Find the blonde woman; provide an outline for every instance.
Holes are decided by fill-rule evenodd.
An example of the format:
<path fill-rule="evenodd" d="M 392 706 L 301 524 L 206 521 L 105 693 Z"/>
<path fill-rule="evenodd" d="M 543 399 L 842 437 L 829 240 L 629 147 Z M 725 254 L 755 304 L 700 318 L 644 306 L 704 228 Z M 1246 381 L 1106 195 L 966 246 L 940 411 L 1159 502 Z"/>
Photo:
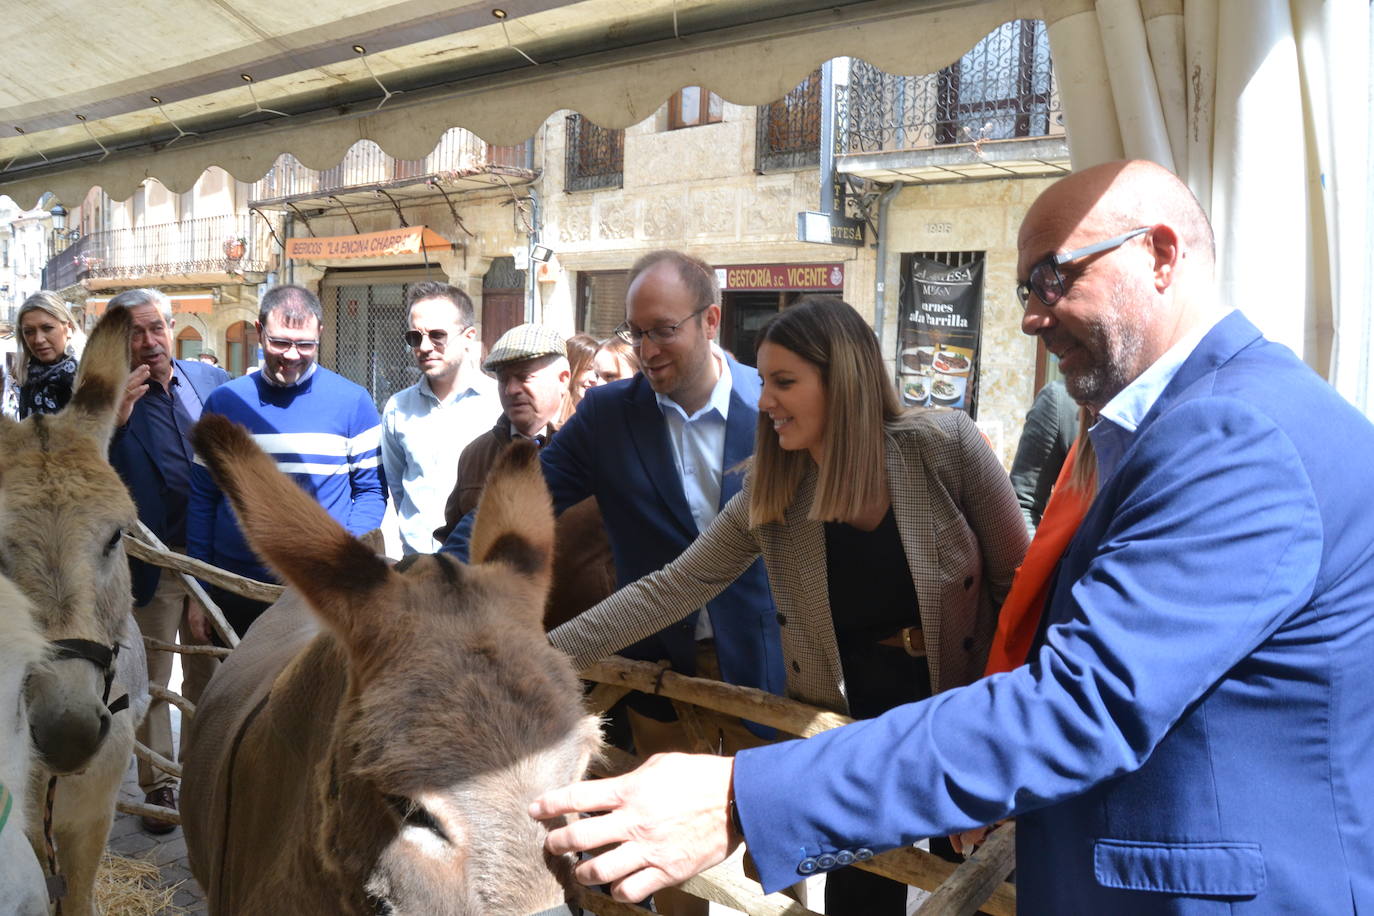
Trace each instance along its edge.
<path fill-rule="evenodd" d="M 757 355 L 763 383 L 753 468 L 743 488 L 702 535 L 674 562 L 625 588 L 551 634 L 551 640 L 583 666 L 664 628 L 705 604 L 762 554 L 777 607 L 790 697 L 864 719 L 981 677 L 1000 606 L 1026 548 L 1026 529 L 1007 475 L 973 423 L 961 411 L 902 411 L 870 327 L 848 304 L 828 297 L 807 297 L 781 313 L 762 330 Z M 851 868 L 828 875 L 826 913 L 904 913 L 905 887 Z"/>
<path fill-rule="evenodd" d="M 66 303 L 54 292 L 43 290 L 30 296 L 20 308 L 17 324 L 21 345 L 16 361 L 14 376 L 19 389 L 18 413 L 20 420 L 34 413 L 54 414 L 63 409 L 71 398 L 77 367 L 72 341 L 76 333 L 75 321 Z"/>

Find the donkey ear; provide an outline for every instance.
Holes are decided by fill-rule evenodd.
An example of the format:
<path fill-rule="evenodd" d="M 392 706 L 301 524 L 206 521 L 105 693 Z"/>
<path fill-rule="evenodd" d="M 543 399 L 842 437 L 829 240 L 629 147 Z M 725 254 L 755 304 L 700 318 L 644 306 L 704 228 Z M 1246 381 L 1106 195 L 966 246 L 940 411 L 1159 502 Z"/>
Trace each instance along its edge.
<path fill-rule="evenodd" d="M 354 633 L 364 619 L 353 610 L 393 575 L 384 561 L 336 522 L 319 504 L 279 470 L 275 462 L 261 450 L 245 428 L 218 414 L 205 414 L 192 430 L 192 441 L 198 457 L 230 500 L 248 543 L 264 561 L 301 592 L 323 620 L 344 637 Z"/>
<path fill-rule="evenodd" d="M 116 414 L 130 371 L 130 343 L 132 320 L 127 308 L 117 307 L 108 310 L 92 332 L 82 355 L 71 402 L 65 412 L 79 419 L 90 434 L 107 444 L 113 432 Z"/>
<path fill-rule="evenodd" d="M 541 589 L 547 589 L 551 574 L 554 538 L 552 503 L 539 465 L 537 447 L 527 440 L 514 440 L 497 458 L 489 474 L 479 502 L 470 545 L 472 563 L 504 562 L 533 579 Z"/>

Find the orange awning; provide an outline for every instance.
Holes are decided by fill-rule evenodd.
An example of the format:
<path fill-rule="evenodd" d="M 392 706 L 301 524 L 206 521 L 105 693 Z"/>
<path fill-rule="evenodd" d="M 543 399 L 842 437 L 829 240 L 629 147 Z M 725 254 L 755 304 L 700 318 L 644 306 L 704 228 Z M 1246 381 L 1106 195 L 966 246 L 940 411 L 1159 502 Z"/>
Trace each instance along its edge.
<path fill-rule="evenodd" d="M 418 254 L 422 251 L 451 249 L 451 243 L 437 233 L 425 227 L 410 227 L 348 236 L 289 238 L 286 244 L 287 258 L 317 260 L 367 258 Z"/>

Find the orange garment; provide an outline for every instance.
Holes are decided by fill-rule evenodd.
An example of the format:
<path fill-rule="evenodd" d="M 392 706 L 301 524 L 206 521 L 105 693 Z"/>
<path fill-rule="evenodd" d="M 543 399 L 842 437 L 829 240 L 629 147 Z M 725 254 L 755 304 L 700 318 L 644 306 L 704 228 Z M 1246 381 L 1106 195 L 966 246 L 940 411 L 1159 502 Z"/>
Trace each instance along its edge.
<path fill-rule="evenodd" d="M 1078 445 L 1076 441 L 1068 452 L 1038 527 L 1001 609 L 998 625 L 983 676 L 1012 670 L 1025 663 L 1042 616 L 1055 569 L 1091 504 L 1094 494 L 1072 487 L 1068 482 L 1076 462 Z"/>

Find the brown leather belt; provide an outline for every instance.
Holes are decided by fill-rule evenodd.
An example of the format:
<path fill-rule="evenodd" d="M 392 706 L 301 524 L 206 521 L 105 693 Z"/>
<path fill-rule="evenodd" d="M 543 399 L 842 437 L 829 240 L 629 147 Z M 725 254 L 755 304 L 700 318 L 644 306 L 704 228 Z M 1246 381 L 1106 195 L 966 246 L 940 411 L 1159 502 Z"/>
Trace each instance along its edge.
<path fill-rule="evenodd" d="M 923 631 L 919 626 L 905 627 L 893 636 L 876 641 L 881 645 L 903 648 L 910 656 L 919 658 L 927 655 Z"/>

